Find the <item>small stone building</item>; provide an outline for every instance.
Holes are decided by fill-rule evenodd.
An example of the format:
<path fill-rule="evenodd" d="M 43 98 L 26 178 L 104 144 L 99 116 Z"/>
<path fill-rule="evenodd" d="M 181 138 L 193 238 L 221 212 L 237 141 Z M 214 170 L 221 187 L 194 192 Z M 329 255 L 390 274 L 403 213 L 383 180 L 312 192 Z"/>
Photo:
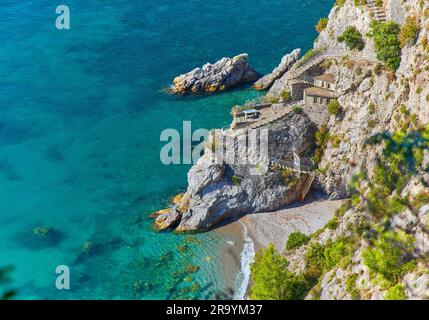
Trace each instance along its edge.
<path fill-rule="evenodd" d="M 316 87 L 323 88 L 330 90 L 335 91 L 336 88 L 335 83 L 335 75 L 331 74 L 323 74 L 323 75 L 315 77 L 314 79 Z"/>
<path fill-rule="evenodd" d="M 335 76 L 331 74 L 323 74 L 325 75 L 318 76 L 314 78 L 314 87 L 310 87 L 305 89 L 304 90 L 303 98 L 306 105 L 318 105 L 325 106 L 329 104 L 333 100 L 337 98 L 335 91 L 336 86 L 335 85 Z"/>

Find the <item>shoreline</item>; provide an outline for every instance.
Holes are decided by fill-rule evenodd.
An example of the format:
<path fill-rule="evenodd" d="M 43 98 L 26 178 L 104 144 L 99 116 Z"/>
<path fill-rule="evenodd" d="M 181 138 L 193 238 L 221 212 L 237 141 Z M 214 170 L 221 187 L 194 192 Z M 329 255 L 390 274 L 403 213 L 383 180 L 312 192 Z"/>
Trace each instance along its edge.
<path fill-rule="evenodd" d="M 310 194 L 308 199 L 300 203 L 295 203 L 277 211 L 260 213 L 249 214 L 242 217 L 238 220 L 217 229 L 217 232 L 234 237 L 238 241 L 225 251 L 222 256 L 221 267 L 228 283 L 234 282 L 234 299 L 246 299 L 251 284 L 250 273 L 250 265 L 253 261 L 257 251 L 268 246 L 272 242 L 279 252 L 283 253 L 289 235 L 293 232 L 299 231 L 309 235 L 324 227 L 334 216 L 336 211 L 345 200 L 330 200 L 320 193 L 315 192 Z M 234 278 L 233 269 L 237 270 Z"/>
<path fill-rule="evenodd" d="M 320 193 L 312 193 L 307 200 L 290 205 L 280 210 L 272 212 L 256 213 L 243 216 L 239 221 L 246 225 L 249 232 L 249 237 L 253 240 L 256 252 L 262 248 L 268 247 L 272 242 L 280 253 L 284 252 L 287 240 L 290 234 L 294 232 L 299 231 L 307 235 L 310 235 L 322 228 L 334 217 L 336 211 L 345 200 L 330 200 Z"/>

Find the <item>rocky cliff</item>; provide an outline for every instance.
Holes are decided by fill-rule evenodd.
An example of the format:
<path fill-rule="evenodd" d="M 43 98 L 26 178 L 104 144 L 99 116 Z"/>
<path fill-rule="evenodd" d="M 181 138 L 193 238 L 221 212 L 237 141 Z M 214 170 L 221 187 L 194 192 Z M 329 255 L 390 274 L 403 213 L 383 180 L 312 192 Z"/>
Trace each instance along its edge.
<path fill-rule="evenodd" d="M 321 188 L 333 198 L 351 197 L 328 226 L 313 236 L 307 245 L 284 252 L 290 264 L 289 269 L 298 274 L 304 274 L 316 280 L 306 299 L 429 299 L 429 226 L 428 222 L 429 178 L 427 172 L 429 157 L 427 149 L 429 145 L 427 126 L 429 122 L 429 54 L 428 39 L 429 3 L 422 1 L 409 1 L 392 0 L 383 2 L 388 24 L 392 20 L 400 26 L 399 38 L 409 37 L 400 50 L 400 63 L 397 70 L 392 70 L 382 61 L 353 60 L 353 53 L 322 62 L 325 72 L 335 74 L 341 112 L 331 116 L 326 126 L 327 143 L 323 147 L 323 155 L 319 164 L 318 176 Z M 356 6 L 355 1 L 348 0 L 342 7 L 335 6 L 329 16 L 329 21 L 315 43 L 314 50 L 348 50 L 345 43 L 340 43 L 336 40 L 348 27 L 353 26 L 360 32 L 365 42 L 364 56 L 380 58 L 380 51 L 375 48 L 370 26 L 373 16 L 367 6 Z M 381 132 L 384 138 L 378 143 L 368 143 Z"/>
<path fill-rule="evenodd" d="M 241 148 L 239 144 L 240 139 L 248 139 L 247 133 L 236 134 L 231 130 L 218 132 L 214 139 L 220 141 L 229 138 L 234 141 L 234 148 L 236 155 L 236 164 L 221 164 L 213 163 L 213 153 L 211 149 L 213 141 L 207 144 L 205 154 L 188 173 L 188 188 L 180 204 L 173 207 L 170 211 L 159 216 L 155 222 L 159 229 L 173 227 L 178 231 L 185 231 L 206 230 L 225 220 L 236 218 L 248 213 L 276 210 L 297 200 L 300 188 L 305 174 L 276 165 L 275 163 L 290 162 L 293 157 L 293 152 L 302 156 L 303 160 L 308 156 L 316 127 L 305 114 L 290 113 L 267 125 L 264 129 L 268 129 L 268 157 L 265 163 L 258 163 L 258 154 L 254 157 L 250 154 L 258 151 L 246 148 Z M 255 161 L 250 161 L 247 165 L 238 159 L 254 158 Z"/>
<path fill-rule="evenodd" d="M 319 129 L 314 140 L 315 125 L 310 109 L 303 108 L 304 113 L 290 112 L 279 120 L 265 126 L 271 133 L 270 160 L 292 158 L 292 140 L 304 159 L 312 153 L 317 176 L 316 187 L 327 193 L 333 199 L 349 199 L 329 225 L 312 236 L 307 244 L 285 252 L 292 272 L 305 275 L 311 286 L 306 299 L 429 299 L 429 220 L 429 176 L 427 170 L 429 163 L 429 84 L 429 2 L 417 0 L 386 0 L 380 8 L 388 21 L 374 22 L 377 18 L 373 7 L 365 5 L 366 1 L 345 0 L 334 6 L 311 51 L 295 64 L 288 64 L 286 70 L 265 78 L 263 88 L 269 89 L 268 96 L 273 100 L 281 100 L 286 91 L 298 104 L 304 88 L 308 87 L 308 78 L 325 73 L 334 74 L 338 105 Z M 295 200 L 301 181 L 293 172 L 286 172 L 272 168 L 257 178 L 249 175 L 248 167 L 229 165 L 210 165 L 205 155 L 189 174 L 189 187 L 182 203 L 158 218 L 159 228 L 165 228 L 174 225 L 180 230 L 206 229 L 223 220 L 252 212 L 274 210 Z"/>

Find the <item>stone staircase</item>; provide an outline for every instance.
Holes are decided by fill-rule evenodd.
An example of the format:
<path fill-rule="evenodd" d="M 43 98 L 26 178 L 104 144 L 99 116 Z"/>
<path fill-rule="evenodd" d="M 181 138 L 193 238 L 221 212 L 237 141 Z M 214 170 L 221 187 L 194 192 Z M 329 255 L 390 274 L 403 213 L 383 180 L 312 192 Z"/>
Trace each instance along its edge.
<path fill-rule="evenodd" d="M 374 19 L 380 22 L 384 22 L 388 19 L 387 18 L 386 14 L 383 8 L 376 5 L 375 0 L 368 0 L 367 3 L 369 8 L 374 15 Z"/>
<path fill-rule="evenodd" d="M 304 201 L 305 198 L 310 190 L 312 185 L 314 181 L 316 176 L 314 173 L 310 172 L 307 176 L 301 189 L 299 195 L 299 199 L 300 201 Z"/>
<path fill-rule="evenodd" d="M 311 170 L 310 166 L 300 165 L 300 169 L 298 171 L 295 167 L 294 169 L 294 164 L 290 163 L 276 161 L 271 164 L 277 167 L 283 169 L 289 169 L 295 172 L 304 173 L 306 176 L 304 181 L 299 191 L 298 198 L 300 201 L 304 201 L 311 188 L 316 177 L 316 174 Z"/>

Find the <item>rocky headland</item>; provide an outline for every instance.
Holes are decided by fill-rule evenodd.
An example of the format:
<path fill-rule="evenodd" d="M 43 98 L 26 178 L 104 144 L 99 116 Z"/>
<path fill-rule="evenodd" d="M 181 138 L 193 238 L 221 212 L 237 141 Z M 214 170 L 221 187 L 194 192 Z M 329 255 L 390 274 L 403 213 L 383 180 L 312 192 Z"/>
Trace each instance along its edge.
<path fill-rule="evenodd" d="M 280 63 L 271 73 L 264 76 L 254 83 L 253 87 L 257 90 L 265 90 L 269 88 L 273 85 L 275 81 L 282 77 L 299 59 L 301 54 L 301 49 L 295 49 L 290 53 L 285 55 L 282 59 Z"/>

